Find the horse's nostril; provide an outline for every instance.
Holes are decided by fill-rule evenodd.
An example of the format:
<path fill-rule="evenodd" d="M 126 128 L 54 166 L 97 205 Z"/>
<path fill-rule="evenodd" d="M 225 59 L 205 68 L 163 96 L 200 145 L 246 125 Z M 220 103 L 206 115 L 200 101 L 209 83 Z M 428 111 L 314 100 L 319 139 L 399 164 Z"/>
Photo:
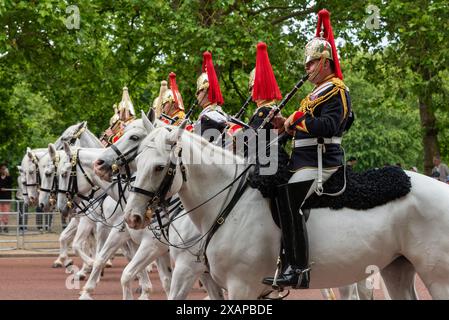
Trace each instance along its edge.
<path fill-rule="evenodd" d="M 100 165 L 104 164 L 104 160 L 99 159 L 95 161 L 95 164 L 99 166 L 102 166 Z"/>

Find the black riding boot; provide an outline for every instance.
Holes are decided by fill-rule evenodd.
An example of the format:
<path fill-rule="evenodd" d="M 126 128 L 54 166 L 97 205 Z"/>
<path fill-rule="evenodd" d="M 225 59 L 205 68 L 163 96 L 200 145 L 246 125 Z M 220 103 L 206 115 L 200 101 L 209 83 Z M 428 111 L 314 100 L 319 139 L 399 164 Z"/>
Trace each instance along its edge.
<path fill-rule="evenodd" d="M 309 264 L 308 239 L 305 219 L 300 209 L 303 202 L 314 180 L 305 181 L 282 185 L 278 187 L 278 195 L 276 201 L 282 233 L 282 238 L 286 259 L 289 264 L 289 267 L 283 269 L 283 274 L 277 276 L 276 285 L 281 288 L 291 286 L 296 289 L 301 288 L 308 288 L 309 282 Z M 268 277 L 263 279 L 263 283 L 269 285 L 273 285 L 274 277 Z"/>

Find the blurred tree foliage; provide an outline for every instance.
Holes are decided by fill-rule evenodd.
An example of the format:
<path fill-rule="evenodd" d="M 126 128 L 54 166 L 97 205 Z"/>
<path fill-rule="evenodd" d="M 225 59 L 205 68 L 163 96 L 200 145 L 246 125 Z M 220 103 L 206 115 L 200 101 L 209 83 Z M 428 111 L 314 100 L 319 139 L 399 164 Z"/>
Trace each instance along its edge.
<path fill-rule="evenodd" d="M 303 47 L 315 32 L 317 11 L 324 7 L 332 11 L 332 23 L 338 42 L 346 83 L 350 88 L 357 119 L 345 142 L 346 154 L 359 157 L 359 169 L 391 163 L 401 162 L 405 167 L 416 166 L 423 168 L 423 133 L 429 132 L 418 108 L 423 97 L 430 110 L 434 110 L 442 155 L 447 156 L 448 118 L 445 112 L 447 87 L 442 80 L 449 78 L 443 67 L 447 60 L 447 46 L 443 44 L 447 36 L 447 20 L 442 20 L 449 10 L 440 10 L 445 1 L 435 1 L 426 6 L 423 0 L 404 5 L 399 1 L 355 1 L 255 0 L 157 0 L 77 1 L 75 10 L 69 1 L 40 0 L 24 1 L 2 0 L 0 4 L 0 75 L 2 83 L 0 90 L 0 138 L 0 160 L 15 166 L 23 155 L 26 147 L 44 147 L 58 137 L 67 126 L 87 119 L 89 128 L 98 135 L 104 130 L 113 111 L 112 105 L 120 100 L 122 87 L 127 86 L 136 109 L 147 110 L 158 93 L 160 81 L 168 77 L 169 72 L 174 71 L 186 106 L 193 104 L 197 77 L 200 73 L 203 51 L 211 50 L 225 100 L 224 109 L 231 113 L 236 112 L 248 95 L 248 75 L 255 65 L 255 50 L 257 42 L 264 41 L 268 44 L 270 58 L 282 92 L 286 94 L 303 73 Z M 380 9 L 380 29 L 367 29 L 366 22 L 370 14 L 366 11 L 368 4 L 376 4 Z M 307 83 L 285 110 L 284 115 L 291 113 L 312 86 Z M 75 11 L 79 9 L 79 29 L 76 25 Z M 423 70 L 431 70 L 431 79 L 427 79 Z"/>

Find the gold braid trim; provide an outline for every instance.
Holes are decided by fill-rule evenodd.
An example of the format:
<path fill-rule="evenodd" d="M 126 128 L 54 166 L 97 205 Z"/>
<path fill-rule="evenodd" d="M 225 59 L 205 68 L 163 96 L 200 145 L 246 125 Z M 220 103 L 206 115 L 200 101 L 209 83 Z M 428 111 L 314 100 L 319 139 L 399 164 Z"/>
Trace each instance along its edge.
<path fill-rule="evenodd" d="M 184 119 L 185 117 L 185 112 L 181 110 L 179 110 L 171 117 L 174 118 L 178 117 L 178 120 L 174 123 L 171 125 L 178 126 L 179 126 Z"/>
<path fill-rule="evenodd" d="M 341 79 L 335 77 L 330 80 L 334 87 L 329 91 L 325 95 L 321 96 L 314 100 L 310 100 L 311 93 L 306 96 L 301 102 L 300 106 L 299 111 L 310 114 L 313 118 L 313 113 L 315 108 L 319 105 L 327 101 L 335 95 L 339 93 L 341 94 L 342 101 L 344 109 L 344 117 L 346 116 L 347 110 L 347 105 L 345 95 L 345 90 L 346 86 Z"/>

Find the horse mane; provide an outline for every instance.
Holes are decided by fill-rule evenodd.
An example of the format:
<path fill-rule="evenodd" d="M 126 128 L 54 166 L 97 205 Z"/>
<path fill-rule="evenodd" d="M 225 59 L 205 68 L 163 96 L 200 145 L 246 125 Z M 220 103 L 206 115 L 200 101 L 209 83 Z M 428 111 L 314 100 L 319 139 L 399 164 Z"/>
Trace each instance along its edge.
<path fill-rule="evenodd" d="M 200 135 L 184 130 L 181 136 L 181 142 L 182 148 L 188 148 L 194 152 L 199 152 L 201 156 L 201 163 L 211 163 L 210 159 L 204 159 L 205 156 L 210 154 L 219 155 L 221 159 L 223 159 L 225 164 L 241 164 L 245 163 L 244 158 L 238 155 L 235 155 L 232 151 L 224 149 L 220 146 L 214 145 Z M 167 145 L 166 140 L 168 134 L 180 128 L 176 126 L 168 125 L 156 128 L 144 139 L 139 148 L 139 153 L 151 142 L 153 142 L 159 150 L 165 150 Z M 190 164 L 190 162 L 186 160 L 185 164 Z M 183 156 L 188 153 L 183 152 Z"/>
<path fill-rule="evenodd" d="M 63 147 L 63 142 L 68 142 L 73 138 L 76 133 L 77 135 L 78 128 L 82 125 L 84 121 L 77 123 L 67 128 L 62 134 L 56 141 L 54 144 L 56 149 L 62 149 Z M 91 132 L 88 128 L 86 123 L 84 133 L 87 134 L 97 145 L 98 143 L 98 147 L 102 147 L 103 146 L 101 142 L 96 135 Z"/>
<path fill-rule="evenodd" d="M 97 143 L 99 148 L 104 148 L 103 144 L 101 142 L 97 136 L 90 131 L 87 127 L 86 125 L 86 128 L 84 132 L 84 133 L 89 135 L 91 139 Z"/>

